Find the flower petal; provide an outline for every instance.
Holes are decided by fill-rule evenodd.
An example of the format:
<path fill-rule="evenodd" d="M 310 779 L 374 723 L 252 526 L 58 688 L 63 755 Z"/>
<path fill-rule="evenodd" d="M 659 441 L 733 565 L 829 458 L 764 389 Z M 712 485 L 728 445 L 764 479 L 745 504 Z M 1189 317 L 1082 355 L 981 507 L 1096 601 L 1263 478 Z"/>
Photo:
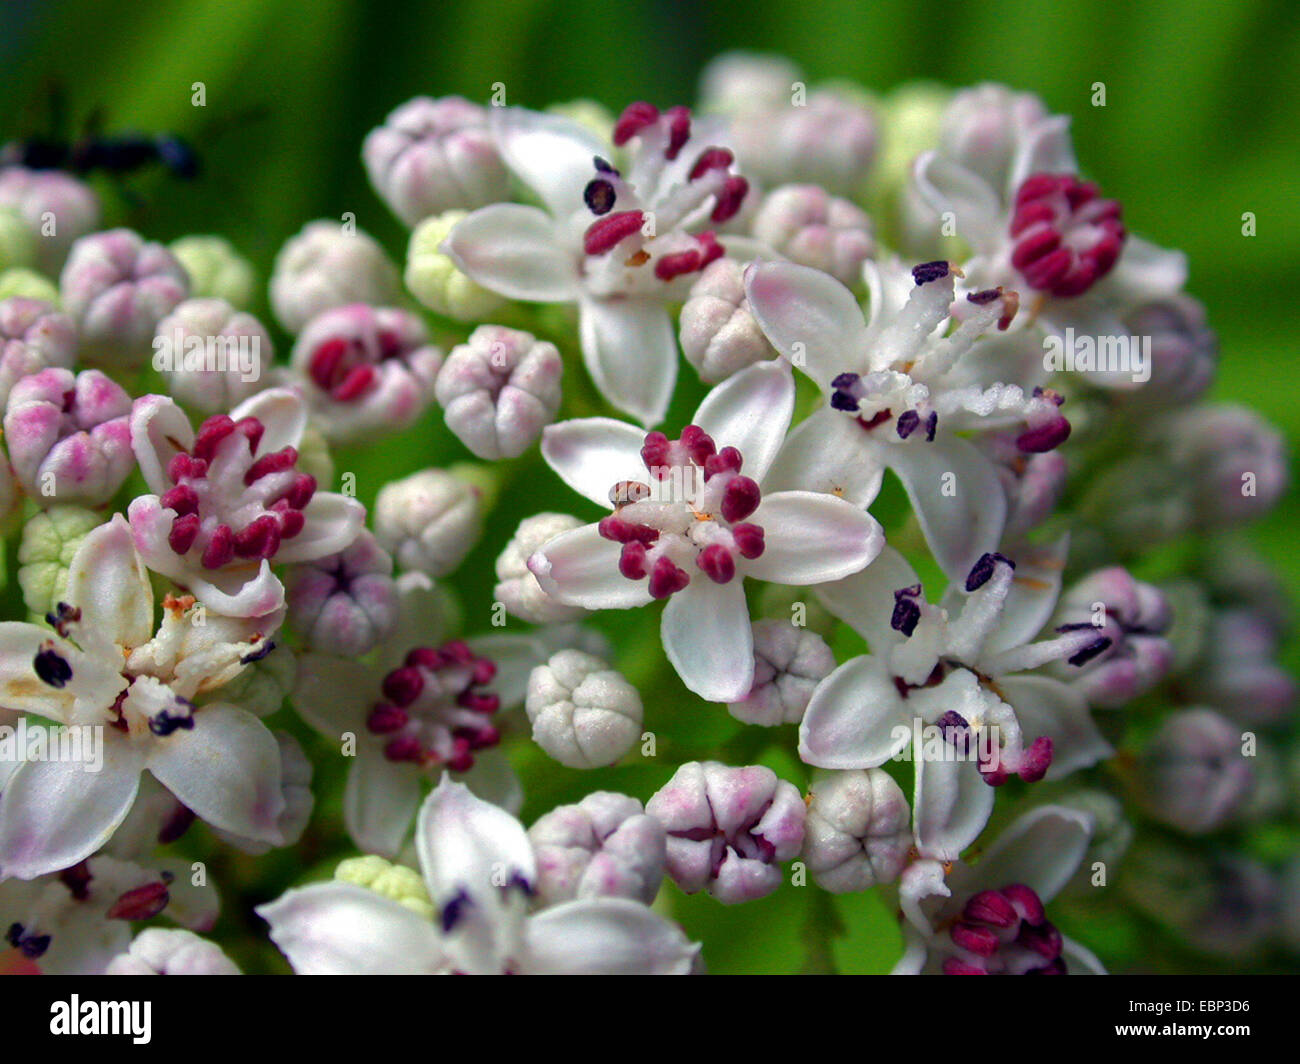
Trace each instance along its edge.
<path fill-rule="evenodd" d="M 528 560 L 529 567 L 543 589 L 559 601 L 589 609 L 625 609 L 644 605 L 651 601 L 646 582 L 628 579 L 618 570 L 621 545 L 600 536 L 597 525 L 592 524 L 562 534 L 549 541 Z"/>
<path fill-rule="evenodd" d="M 995 249 L 1002 235 L 1000 223 L 1004 213 L 998 195 L 983 178 L 935 151 L 930 151 L 918 156 L 913 165 L 913 181 L 923 200 L 937 213 L 951 213 L 955 223 L 956 233 L 978 253 L 986 254 Z"/>
<path fill-rule="evenodd" d="M 534 854 L 524 828 L 510 813 L 475 796 L 466 785 L 445 777 L 420 808 L 415 837 L 420 863 L 433 903 L 440 908 L 462 892 L 480 906 L 500 897 L 503 889 L 522 881 L 530 890 L 537 880 Z"/>
<path fill-rule="evenodd" d="M 1027 744 L 1042 736 L 1050 738 L 1053 744 L 1053 758 L 1046 779 L 1059 779 L 1079 769 L 1090 766 L 1112 755 L 1114 750 L 1097 729 L 1084 696 L 1063 682 L 1042 676 L 1020 675 L 999 678 L 998 685 L 1005 699 L 1014 709 Z"/>
<path fill-rule="evenodd" d="M 366 509 L 358 500 L 334 492 L 318 492 L 311 499 L 303 511 L 305 523 L 300 534 L 284 542 L 273 558 L 277 564 L 292 564 L 312 560 L 343 551 L 353 543 L 365 524 Z"/>
<path fill-rule="evenodd" d="M 674 388 L 678 366 L 678 350 L 671 317 L 661 302 L 645 299 L 604 299 L 582 298 L 580 304 L 580 335 L 584 362 L 605 399 L 618 409 L 631 415 L 648 427 L 663 421 Z"/>
<path fill-rule="evenodd" d="M 130 423 L 132 449 L 146 483 L 153 493 L 162 494 L 172 486 L 166 472 L 170 460 L 182 449 L 187 451 L 193 446 L 194 436 L 189 420 L 179 406 L 170 397 L 158 395 L 146 395 L 134 402 Z"/>
<path fill-rule="evenodd" d="M 349 770 L 344 795 L 344 819 L 350 838 L 364 852 L 394 858 L 400 853 L 405 843 L 420 800 L 419 776 L 412 766 L 390 762 L 377 744 L 362 740 Z"/>
<path fill-rule="evenodd" d="M 22 622 L 0 622 L 0 707 L 14 711 L 29 711 L 62 723 L 76 723 L 83 719 L 102 720 L 102 714 L 126 686 L 127 680 L 121 675 L 120 664 L 115 668 L 111 658 L 82 653 L 70 643 L 55 637 L 51 630 Z M 61 687 L 53 687 L 37 675 L 34 665 L 37 654 L 52 645 L 71 668 L 71 678 Z"/>
<path fill-rule="evenodd" d="M 863 508 L 869 506 L 879 493 L 885 467 L 881 456 L 883 448 L 867 437 L 851 418 L 827 407 L 815 412 L 790 432 L 763 481 L 763 489 L 773 491 L 806 490 L 830 493 Z"/>
<path fill-rule="evenodd" d="M 862 569 L 879 555 L 884 545 L 884 534 L 878 522 L 863 510 L 835 496 L 808 491 L 786 491 L 764 496 L 751 521 L 764 529 L 764 551 L 761 557 L 743 562 L 743 571 L 748 576 L 781 584 L 806 585 L 841 579 Z"/>
<path fill-rule="evenodd" d="M 130 528 L 119 513 L 107 523 L 91 531 L 78 547 L 69 570 L 66 600 L 81 611 L 79 627 L 89 638 L 106 646 L 112 644 L 125 648 L 134 648 L 147 642 L 153 636 L 153 593 L 146 571 L 136 551 Z"/>
<path fill-rule="evenodd" d="M 915 572 L 898 551 L 886 544 L 878 557 L 865 568 L 843 579 L 821 584 L 816 588 L 817 596 L 831 613 L 848 624 L 866 640 L 872 653 L 882 655 L 891 647 L 906 638 L 891 625 L 897 590 L 914 586 L 920 582 Z"/>
<path fill-rule="evenodd" d="M 443 949 L 432 921 L 395 901 L 354 884 L 333 881 L 291 890 L 272 903 L 257 907 L 255 911 L 270 925 L 269 935 L 299 975 L 393 974 L 412 975 L 435 973 L 442 965 Z"/>
<path fill-rule="evenodd" d="M 751 310 L 767 338 L 781 353 L 825 390 L 837 374 L 863 366 L 867 355 L 866 327 L 861 308 L 849 290 L 829 275 L 815 269 L 786 262 L 755 263 L 746 273 L 746 291 Z"/>
<path fill-rule="evenodd" d="M 1020 883 L 1032 888 L 1045 903 L 1054 897 L 1073 875 L 1085 853 L 1092 830 L 1092 819 L 1087 814 L 1062 806 L 1046 805 L 1024 814 L 1007 827 L 975 866 L 956 870 L 950 882 L 954 897 L 964 896 L 984 888 L 999 889 L 1008 884 Z"/>
<path fill-rule="evenodd" d="M 569 487 L 604 508 L 611 508 L 610 491 L 615 485 L 625 480 L 644 480 L 648 474 L 640 453 L 645 439 L 645 432 L 625 422 L 609 418 L 590 418 L 565 421 L 548 426 L 543 433 L 541 448 L 544 459 Z"/>
<path fill-rule="evenodd" d="M 799 730 L 799 755 L 805 763 L 818 767 L 836 769 L 861 769 L 879 766 L 905 749 L 913 738 L 908 716 L 881 658 L 865 655 L 850 660 L 830 674 L 814 691 Z"/>
<path fill-rule="evenodd" d="M 555 223 L 549 215 L 535 207 L 501 203 L 478 209 L 456 224 L 441 246 L 462 271 L 483 287 L 512 299 L 545 303 L 570 302 L 577 296 L 576 260 L 573 254 L 560 243 Z"/>
<path fill-rule="evenodd" d="M 623 898 L 605 897 L 566 902 L 543 911 L 528 919 L 525 936 L 527 973 L 581 975 L 690 974 L 700 946 L 690 942 L 679 927 L 641 903 Z"/>
<path fill-rule="evenodd" d="M 793 413 L 796 389 L 789 367 L 781 361 L 774 360 L 755 364 L 735 374 L 711 390 L 695 413 L 693 422 L 711 436 L 719 448 L 730 446 L 737 448 L 743 457 L 743 470 L 746 475 L 761 483 L 782 445 Z"/>
<path fill-rule="evenodd" d="M 193 715 L 194 727 L 178 730 L 152 744 L 146 768 L 184 805 L 213 826 L 243 837 L 278 845 L 282 842 L 278 819 L 286 807 L 281 789 L 281 762 L 279 748 L 273 735 L 255 715 L 221 702 L 202 707 Z"/>
<path fill-rule="evenodd" d="M 941 861 L 953 861 L 977 838 L 989 820 L 994 804 L 994 788 L 985 783 L 979 772 L 975 761 L 962 759 L 944 760 L 925 758 L 923 749 L 913 751 L 915 775 L 914 810 L 916 844 L 921 855 Z"/>
<path fill-rule="evenodd" d="M 542 199 L 556 218 L 562 219 L 584 208 L 583 193 L 588 183 L 595 174 L 595 157 L 612 158 L 611 147 L 582 125 L 561 116 L 516 107 L 491 109 L 490 124 L 500 152 L 508 167 Z"/>
<path fill-rule="evenodd" d="M 755 666 L 751 625 L 742 582 L 738 577 L 725 584 L 714 584 L 701 573 L 694 573 L 688 585 L 669 599 L 662 616 L 661 634 L 666 655 L 686 687 L 708 701 L 726 703 L 738 701 L 752 689 Z"/>
<path fill-rule="evenodd" d="M 306 428 L 308 416 L 307 406 L 301 395 L 294 389 L 286 387 L 273 387 L 260 392 L 243 401 L 231 411 L 230 417 L 237 421 L 246 418 L 253 418 L 261 422 L 264 430 L 258 446 L 258 453 L 263 455 L 275 452 L 289 446 L 297 447 Z"/>

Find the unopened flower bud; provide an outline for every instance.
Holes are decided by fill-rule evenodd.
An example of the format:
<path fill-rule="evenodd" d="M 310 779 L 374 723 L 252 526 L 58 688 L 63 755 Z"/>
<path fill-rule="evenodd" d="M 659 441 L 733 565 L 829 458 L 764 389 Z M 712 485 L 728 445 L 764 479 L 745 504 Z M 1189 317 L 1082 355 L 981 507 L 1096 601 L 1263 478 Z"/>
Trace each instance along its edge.
<path fill-rule="evenodd" d="M 578 898 L 623 897 L 651 904 L 659 890 L 666 860 L 666 835 L 662 824 L 645 813 L 639 800 L 612 792 L 596 791 L 577 804 L 558 807 L 540 818 L 528 831 L 537 860 L 537 893 L 543 907 Z"/>
<path fill-rule="evenodd" d="M 860 284 L 863 264 L 875 251 L 870 216 L 847 200 L 832 196 L 817 185 L 784 185 L 767 194 L 754 219 L 752 231 L 755 238 L 793 261 L 828 273 L 847 286 Z"/>
<path fill-rule="evenodd" d="M 366 653 L 391 635 L 398 621 L 398 591 L 392 576 L 393 560 L 369 531 L 363 530 L 347 550 L 293 568 L 286 579 L 290 616 L 306 647 L 316 651 L 346 657 L 357 657 Z"/>
<path fill-rule="evenodd" d="M 822 888 L 835 893 L 856 892 L 896 880 L 905 865 L 913 843 L 908 803 L 897 783 L 881 768 L 867 770 L 819 773 L 812 785 L 802 854 L 814 879 Z"/>
<path fill-rule="evenodd" d="M 0 208 L 0 270 L 31 267 L 35 263 L 37 247 L 36 239 L 17 210 L 10 208 Z"/>
<path fill-rule="evenodd" d="M 502 603 L 510 614 L 535 624 L 548 624 L 572 620 L 587 612 L 581 608 L 561 603 L 545 592 L 527 566 L 528 559 L 548 541 L 563 533 L 579 528 L 584 523 L 570 515 L 546 512 L 537 514 L 524 519 L 496 561 L 495 568 L 498 581 L 494 591 L 495 598 Z"/>
<path fill-rule="evenodd" d="M 728 706 L 729 712 L 743 722 L 769 727 L 785 723 L 798 723 L 802 718 L 814 689 L 835 667 L 834 655 L 821 637 L 805 628 L 799 628 L 784 620 L 766 619 L 752 624 L 755 662 L 754 686 L 745 698 Z"/>
<path fill-rule="evenodd" d="M 466 217 L 466 211 L 447 211 L 440 215 L 427 218 L 414 229 L 409 242 L 404 277 L 407 288 L 420 303 L 434 312 L 458 321 L 471 321 L 485 319 L 506 303 L 501 296 L 482 287 L 468 277 L 442 249 L 442 245 L 456 224 Z"/>
<path fill-rule="evenodd" d="M 1161 821 L 1192 835 L 1204 834 L 1232 822 L 1249 799 L 1255 785 L 1255 775 L 1248 758 L 1243 755 L 1242 729 L 1208 708 L 1190 708 L 1171 713 L 1148 742 L 1139 759 L 1137 780 L 1141 798 L 1149 813 Z"/>
<path fill-rule="evenodd" d="M 1063 596 L 1054 621 L 1058 631 L 1094 626 L 1098 639 L 1110 641 L 1084 663 L 1064 662 L 1057 665 L 1058 674 L 1072 683 L 1096 708 L 1117 708 L 1147 692 L 1167 674 L 1173 662 L 1173 648 L 1166 637 L 1173 620 L 1167 599 L 1157 587 L 1134 579 L 1125 569 L 1117 566 L 1098 570 L 1081 579 Z"/>
<path fill-rule="evenodd" d="M 224 413 L 260 390 L 265 372 L 274 360 L 271 338 L 261 323 L 252 315 L 236 310 L 228 301 L 218 298 L 194 298 L 185 300 L 159 323 L 154 341 L 153 366 L 164 376 L 172 396 L 206 414 Z"/>
<path fill-rule="evenodd" d="M 77 325 L 81 344 L 80 359 L 87 362 L 135 367 L 145 363 L 158 323 L 189 295 L 189 280 L 182 266 L 164 245 L 148 242 L 128 229 L 116 229 L 80 238 L 73 246 L 60 276 L 61 304 Z"/>
<path fill-rule="evenodd" d="M 442 351 L 430 342 L 426 328 L 416 315 L 396 308 L 375 308 L 359 302 L 326 310 L 308 323 L 297 338 L 291 358 L 313 413 L 313 419 L 332 443 L 356 443 L 411 426 L 432 400 L 436 376 L 442 361 Z"/>
<path fill-rule="evenodd" d="M 34 300 L 58 307 L 60 298 L 57 285 L 47 277 L 30 269 L 20 268 L 12 268 L 0 272 L 0 300 L 19 298 Z"/>
<path fill-rule="evenodd" d="M 377 194 L 403 222 L 412 227 L 430 215 L 455 208 L 472 209 L 508 198 L 508 175 L 487 126 L 487 109 L 460 96 L 438 98 L 416 97 L 393 110 L 382 125 L 366 135 L 361 154 L 369 179 Z"/>
<path fill-rule="evenodd" d="M 1288 474 L 1284 440 L 1279 432 L 1254 412 L 1241 406 L 1208 404 L 1176 414 L 1169 427 L 1169 445 L 1175 465 L 1190 481 L 1197 524 L 1213 530 L 1261 517 L 1275 505 L 1287 486 Z"/>
<path fill-rule="evenodd" d="M 7 402 L 10 390 L 18 380 L 49 367 L 71 368 L 76 357 L 77 340 L 75 328 L 70 318 L 46 302 L 20 298 L 11 298 L 0 302 L 0 404 Z"/>
<path fill-rule="evenodd" d="M 336 880 L 362 887 L 396 902 L 415 913 L 430 918 L 434 917 L 434 908 L 423 877 L 413 869 L 387 860 L 376 855 L 367 855 L 361 857 L 345 859 L 337 867 L 334 874 Z"/>
<path fill-rule="evenodd" d="M 605 105 L 588 98 L 580 98 L 549 105 L 545 108 L 545 112 L 565 118 L 592 132 L 603 142 L 612 142 L 617 117 Z"/>
<path fill-rule="evenodd" d="M 109 961 L 105 970 L 105 975 L 132 975 L 136 976 L 169 975 L 241 975 L 241 970 L 223 951 L 218 945 L 184 929 L 148 928 L 136 935 L 127 951 L 116 956 Z"/>
<path fill-rule="evenodd" d="M 798 789 L 764 766 L 732 767 L 713 761 L 685 763 L 648 802 L 645 811 L 659 821 L 667 831 L 667 872 L 686 894 L 706 890 L 726 905 L 762 897 L 777 889 L 782 879 L 779 863 L 795 858 L 803 845 L 806 809 Z"/>
<path fill-rule="evenodd" d="M 20 215 L 35 240 L 36 264 L 42 272 L 53 275 L 61 269 L 73 242 L 99 228 L 100 221 L 100 205 L 95 193 L 82 182 L 58 170 L 31 170 L 19 167 L 0 168 L 0 207 L 12 209 Z"/>
<path fill-rule="evenodd" d="M 4 431 L 14 472 L 26 493 L 39 505 L 73 502 L 95 505 L 106 501 L 115 493 L 135 465 L 130 439 L 131 399 L 121 387 L 101 372 L 91 369 L 75 375 L 70 369 L 48 368 L 18 382 L 10 391 L 4 417 Z"/>
<path fill-rule="evenodd" d="M 379 306 L 393 304 L 399 291 L 397 271 L 377 242 L 364 232 L 327 220 L 318 220 L 308 224 L 282 247 L 275 260 L 270 285 L 270 300 L 276 318 L 287 331 L 296 334 L 312 319 L 326 310 L 352 303 L 366 303 Z"/>
<path fill-rule="evenodd" d="M 602 659 L 578 650 L 562 650 L 530 673 L 525 707 L 537 744 L 550 755 L 566 767 L 584 769 L 612 765 L 635 744 L 640 735 L 644 709 L 636 689 Z"/>
<path fill-rule="evenodd" d="M 374 512 L 375 534 L 381 546 L 391 554 L 401 569 L 419 571 L 434 577 L 442 576 L 454 570 L 474 546 L 482 532 L 483 514 L 479 490 L 449 472 L 430 468 L 387 484 L 378 492 Z"/>
<path fill-rule="evenodd" d="M 982 177 L 994 190 L 1006 188 L 1016 154 L 1030 128 L 1048 116 L 1042 100 L 1032 94 L 1016 92 L 1002 85 L 986 83 L 955 93 L 940 122 L 939 149 L 941 154 Z"/>
<path fill-rule="evenodd" d="M 891 192 L 901 189 L 910 182 L 913 163 L 918 155 L 934 146 L 938 138 L 942 117 L 952 95 L 951 91 L 933 82 L 915 81 L 905 83 L 892 91 L 880 101 L 878 112 L 882 125 L 879 159 L 875 165 L 876 181 L 879 187 Z"/>
<path fill-rule="evenodd" d="M 1186 681 L 1189 692 L 1198 699 L 1222 709 L 1236 720 L 1252 726 L 1276 724 L 1286 719 L 1296 699 L 1296 682 L 1274 659 L 1279 650 L 1278 632 L 1264 615 L 1251 609 L 1220 610 L 1211 616 L 1203 643 L 1204 650 L 1199 666 Z"/>
<path fill-rule="evenodd" d="M 736 260 L 723 258 L 709 265 L 695 282 L 680 314 L 680 338 L 683 352 L 705 383 L 717 383 L 753 363 L 775 357 L 776 351 L 767 340 L 750 309 L 744 286 L 744 267 Z"/>
<path fill-rule="evenodd" d="M 190 280 L 190 294 L 192 298 L 221 299 L 240 310 L 247 309 L 252 303 L 257 287 L 257 276 L 250 262 L 238 253 L 230 242 L 219 236 L 194 235 L 183 237 L 169 244 L 169 249 L 184 268 Z"/>
<path fill-rule="evenodd" d="M 19 568 L 18 579 L 28 609 L 33 616 L 43 617 L 54 609 L 66 594 L 69 566 L 84 537 L 102 522 L 100 516 L 88 509 L 67 505 L 57 505 L 35 514 L 24 525 L 18 553 Z"/>
<path fill-rule="evenodd" d="M 1185 404 L 1201 396 L 1212 382 L 1217 360 L 1217 337 L 1206 327 L 1204 308 L 1195 300 L 1183 294 L 1174 295 L 1139 305 L 1125 316 L 1124 322 L 1134 338 L 1150 340 L 1150 379 L 1140 388 L 1124 395 L 1135 402 L 1150 406 L 1172 407 Z"/>
<path fill-rule="evenodd" d="M 552 422 L 559 407 L 562 363 L 557 347 L 526 332 L 493 325 L 477 327 L 466 343 L 455 347 L 437 375 L 436 394 L 449 428 L 477 457 L 488 460 L 518 457 L 534 443 L 544 428 Z"/>
<path fill-rule="evenodd" d="M 716 56 L 704 68 L 700 78 L 699 95 L 702 109 L 708 111 L 731 112 L 760 107 L 773 107 L 789 103 L 794 85 L 803 77 L 800 69 L 788 59 L 777 55 L 740 51 L 732 51 Z"/>

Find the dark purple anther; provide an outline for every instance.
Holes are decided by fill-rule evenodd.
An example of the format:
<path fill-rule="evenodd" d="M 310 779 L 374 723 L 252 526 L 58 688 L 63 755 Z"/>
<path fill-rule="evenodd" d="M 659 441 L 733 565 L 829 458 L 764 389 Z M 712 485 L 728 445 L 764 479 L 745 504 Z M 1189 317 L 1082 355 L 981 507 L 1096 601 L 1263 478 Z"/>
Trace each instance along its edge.
<path fill-rule="evenodd" d="M 911 271 L 915 281 L 918 286 L 940 279 L 948 275 L 951 265 L 945 260 L 937 260 L 916 265 Z"/>
<path fill-rule="evenodd" d="M 965 582 L 965 590 L 969 593 L 976 591 L 986 583 L 992 576 L 998 563 L 1004 563 L 1014 570 L 1016 564 L 1000 553 L 984 553 L 972 568 Z"/>

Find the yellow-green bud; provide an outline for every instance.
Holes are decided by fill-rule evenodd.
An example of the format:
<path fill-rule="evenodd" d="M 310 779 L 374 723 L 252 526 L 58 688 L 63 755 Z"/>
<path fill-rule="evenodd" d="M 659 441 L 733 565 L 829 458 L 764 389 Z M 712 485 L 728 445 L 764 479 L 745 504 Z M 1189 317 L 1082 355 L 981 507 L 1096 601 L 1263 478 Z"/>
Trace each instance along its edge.
<path fill-rule="evenodd" d="M 195 235 L 183 237 L 172 243 L 169 249 L 180 262 L 190 277 L 191 298 L 222 298 L 237 309 L 246 310 L 252 302 L 257 284 L 257 277 L 251 264 L 223 237 Z"/>
<path fill-rule="evenodd" d="M 16 297 L 32 299 L 47 302 L 56 308 L 60 306 L 59 292 L 56 284 L 48 278 L 32 269 L 14 267 L 0 272 L 0 301 Z"/>
<path fill-rule="evenodd" d="M 419 302 L 434 312 L 459 321 L 481 320 L 503 305 L 504 301 L 500 296 L 483 288 L 459 270 L 451 258 L 441 250 L 441 245 L 456 224 L 467 215 L 465 211 L 450 211 L 426 219 L 415 228 L 410 239 L 404 276 L 407 287 Z"/>
<path fill-rule="evenodd" d="M 18 577 L 26 605 L 35 617 L 45 617 L 66 594 L 69 566 L 84 537 L 102 522 L 100 516 L 93 511 L 74 506 L 56 505 L 34 515 L 24 526 L 18 556 L 20 567 Z"/>
<path fill-rule="evenodd" d="M 335 872 L 335 879 L 362 887 L 395 901 L 414 912 L 432 919 L 435 912 L 422 877 L 413 869 L 392 863 L 379 856 L 370 855 L 346 859 L 339 864 Z"/>

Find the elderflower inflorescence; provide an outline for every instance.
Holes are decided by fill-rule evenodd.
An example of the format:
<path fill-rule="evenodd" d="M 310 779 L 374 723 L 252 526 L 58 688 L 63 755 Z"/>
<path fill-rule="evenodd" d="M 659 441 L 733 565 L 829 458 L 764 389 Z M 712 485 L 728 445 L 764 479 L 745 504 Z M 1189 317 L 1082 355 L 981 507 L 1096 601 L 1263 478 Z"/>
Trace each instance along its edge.
<path fill-rule="evenodd" d="M 1206 400 L 1218 359 L 1209 311 L 1184 290 L 1186 262 L 1131 233 L 1121 202 L 1081 173 L 1066 120 L 1033 95 L 987 84 L 956 92 L 919 84 L 878 99 L 842 82 L 813 85 L 777 57 L 726 55 L 704 70 L 698 107 L 575 101 L 542 112 L 459 96 L 418 97 L 391 110 L 360 148 L 375 202 L 283 234 L 272 265 L 212 233 L 162 242 L 110 223 L 117 212 L 74 176 L 17 165 L 0 149 L 0 525 L 17 560 L 0 645 L 0 973 L 235 974 L 289 964 L 297 973 L 697 973 L 796 929 L 808 970 L 857 965 L 856 943 L 905 943 L 882 967 L 909 974 L 1055 974 L 1103 971 L 1103 962 L 1069 936 L 1135 918 L 1185 951 L 1245 963 L 1300 946 L 1293 915 L 1300 864 L 1279 865 L 1289 795 L 1300 783 L 1293 751 L 1295 683 L 1279 662 L 1289 621 L 1275 578 L 1239 532 L 1286 493 L 1286 441 L 1252 410 Z M 355 226 L 383 206 L 409 235 L 390 247 Z"/>

